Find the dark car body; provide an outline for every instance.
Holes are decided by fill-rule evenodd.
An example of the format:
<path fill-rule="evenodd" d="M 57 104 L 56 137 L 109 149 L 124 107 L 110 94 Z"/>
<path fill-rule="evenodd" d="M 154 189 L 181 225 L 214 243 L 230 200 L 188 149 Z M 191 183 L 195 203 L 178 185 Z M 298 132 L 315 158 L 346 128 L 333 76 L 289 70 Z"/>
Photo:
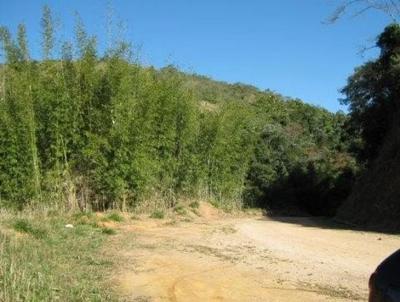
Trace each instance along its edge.
<path fill-rule="evenodd" d="M 387 258 L 378 266 L 376 270 L 371 276 L 369 280 L 369 302 L 400 302 L 400 249 Z"/>

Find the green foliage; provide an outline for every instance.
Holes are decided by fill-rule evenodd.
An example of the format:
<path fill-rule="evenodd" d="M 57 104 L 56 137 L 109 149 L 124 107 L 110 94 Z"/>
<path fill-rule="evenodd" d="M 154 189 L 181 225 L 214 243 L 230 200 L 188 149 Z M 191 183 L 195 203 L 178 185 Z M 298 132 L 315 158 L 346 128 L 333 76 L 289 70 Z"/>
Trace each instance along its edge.
<path fill-rule="evenodd" d="M 106 228 L 102 228 L 102 233 L 108 235 L 115 235 L 116 233 L 116 231 L 115 230 L 111 228 L 105 227 Z"/>
<path fill-rule="evenodd" d="M 181 205 L 179 204 L 175 206 L 174 211 L 179 215 L 186 215 L 187 213 L 186 209 Z"/>
<path fill-rule="evenodd" d="M 377 60 L 368 62 L 357 68 L 342 91 L 346 96 L 342 103 L 349 105 L 350 111 L 350 117 L 348 129 L 351 135 L 358 135 L 362 138 L 362 143 L 357 145 L 355 150 L 360 160 L 369 162 L 376 158 L 381 148 L 386 137 L 390 131 L 398 121 L 399 109 L 400 85 L 399 87 L 400 71 L 399 64 L 400 24 L 393 24 L 388 26 L 378 38 L 377 45 L 381 50 L 381 55 Z"/>
<path fill-rule="evenodd" d="M 29 52 L 27 39 L 26 34 L 26 29 L 24 25 L 23 24 L 19 24 L 18 26 L 17 39 L 18 43 L 18 47 L 20 54 L 20 58 L 25 61 L 29 60 Z"/>
<path fill-rule="evenodd" d="M 111 213 L 106 216 L 107 218 L 108 219 L 116 222 L 120 222 L 124 221 L 124 218 L 119 214 L 115 212 L 113 212 Z"/>
<path fill-rule="evenodd" d="M 400 144 L 399 140 L 400 134 L 400 50 L 400 24 L 390 24 L 377 39 L 377 45 L 381 51 L 380 55 L 376 60 L 370 61 L 357 68 L 354 73 L 348 80 L 347 86 L 342 91 L 347 95 L 343 102 L 350 107 L 350 117 L 347 127 L 349 135 L 357 134 L 360 138 L 352 150 L 364 165 L 365 169 L 355 185 L 350 196 L 339 210 L 338 214 L 339 218 L 354 223 L 378 229 L 398 231 L 400 227 L 399 217 L 400 213 L 400 192 L 399 188 L 400 162 Z"/>
<path fill-rule="evenodd" d="M 157 219 L 164 219 L 165 215 L 164 211 L 160 210 L 155 210 L 150 216 L 150 218 Z"/>
<path fill-rule="evenodd" d="M 36 227 L 31 224 L 32 223 L 25 219 L 16 219 L 12 224 L 12 226 L 16 231 L 29 234 L 33 236 L 38 239 L 43 238 L 46 236 L 46 231 L 39 227 Z"/>
<path fill-rule="evenodd" d="M 50 59 L 52 50 L 54 46 L 55 39 L 54 34 L 54 23 L 51 11 L 49 7 L 49 6 L 46 5 L 43 7 L 41 23 L 42 29 L 42 38 L 43 36 L 42 44 L 43 56 L 45 60 L 46 60 Z"/>
<path fill-rule="evenodd" d="M 290 100 L 286 108 L 278 108 L 272 112 L 264 111 L 262 104 L 258 104 L 258 109 L 265 112 L 263 120 L 277 119 L 283 121 L 279 124 L 268 123 L 261 129 L 259 138 L 255 145 L 254 153 L 247 177 L 246 189 L 244 195 L 248 206 L 260 206 L 268 208 L 272 212 L 284 212 L 288 214 L 294 211 L 305 211 L 317 215 L 334 215 L 336 210 L 349 193 L 353 182 L 356 165 L 353 159 L 347 154 L 348 143 L 342 135 L 342 128 L 346 119 L 341 113 L 333 114 L 321 109 L 306 105 L 296 100 Z M 347 182 L 342 181 L 342 177 L 346 177 Z M 269 101 L 268 107 L 273 106 Z"/>
<path fill-rule="evenodd" d="M 334 187 L 341 173 L 352 168 L 352 160 L 348 155 L 349 140 L 341 129 L 348 119 L 343 113 L 336 114 L 244 84 L 228 84 L 181 72 L 171 66 L 157 70 L 143 67 L 132 59 L 132 52 L 127 42 L 120 41 L 102 54 L 97 51 L 97 38 L 89 35 L 78 15 L 75 30 L 75 44 L 68 41 L 55 43 L 55 25 L 50 9 L 45 6 L 41 23 L 43 38 L 43 59 L 38 61 L 30 61 L 25 26 L 19 26 L 16 42 L 6 27 L 0 29 L 0 36 L 6 61 L 1 67 L 0 114 L 0 202 L 21 208 L 28 203 L 53 203 L 66 208 L 104 210 L 111 208 L 137 208 L 146 200 L 161 198 L 167 207 L 173 207 L 180 196 L 206 198 L 227 209 L 237 207 L 241 204 L 266 206 L 271 203 L 278 184 L 284 185 L 295 171 L 306 171 L 311 164 L 317 172 L 318 183 L 324 180 L 329 188 Z"/>
<path fill-rule="evenodd" d="M 190 203 L 189 206 L 190 208 L 194 209 L 198 209 L 200 205 L 198 201 L 194 201 Z"/>

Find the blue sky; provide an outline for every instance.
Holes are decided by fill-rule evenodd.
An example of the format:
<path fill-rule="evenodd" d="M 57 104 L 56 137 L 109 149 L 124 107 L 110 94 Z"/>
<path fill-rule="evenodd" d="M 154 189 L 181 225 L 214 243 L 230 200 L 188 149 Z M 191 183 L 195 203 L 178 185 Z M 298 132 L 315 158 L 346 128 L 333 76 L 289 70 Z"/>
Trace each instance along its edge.
<path fill-rule="evenodd" d="M 287 96 L 300 98 L 307 102 L 319 105 L 332 111 L 344 109 L 337 100 L 341 97 L 338 91 L 346 82 L 346 78 L 350 75 L 355 67 L 377 55 L 377 50 L 370 50 L 362 56 L 358 53 L 363 46 L 372 47 L 374 39 L 390 20 L 379 12 L 371 12 L 356 18 L 346 16 L 333 25 L 327 25 L 322 22 L 330 15 L 341 1 L 337 0 L 171 0 L 111 0 L 115 18 L 121 20 L 125 25 L 123 32 L 124 37 L 140 47 L 140 56 L 143 63 L 159 67 L 173 63 L 185 70 L 209 76 L 215 79 L 231 82 L 241 82 L 253 85 L 262 89 L 270 89 Z M 89 32 L 96 34 L 103 46 L 107 41 L 106 19 L 107 11 L 107 0 L 54 0 L 48 1 L 36 0 L 0 0 L 0 24 L 5 25 L 14 31 L 18 23 L 22 22 L 26 24 L 33 57 L 40 56 L 40 25 L 41 7 L 47 3 L 62 22 L 60 26 L 60 36 L 70 40 L 73 31 L 74 11 L 79 12 Z"/>

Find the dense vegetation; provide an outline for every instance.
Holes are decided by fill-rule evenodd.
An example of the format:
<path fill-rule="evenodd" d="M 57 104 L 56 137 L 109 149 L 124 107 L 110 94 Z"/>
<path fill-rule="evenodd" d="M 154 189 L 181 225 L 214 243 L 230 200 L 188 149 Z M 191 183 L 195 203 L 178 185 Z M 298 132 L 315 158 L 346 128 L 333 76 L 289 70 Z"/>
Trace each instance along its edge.
<path fill-rule="evenodd" d="M 96 209 L 137 207 L 149 200 L 161 200 L 172 206 L 179 197 L 206 198 L 226 207 L 241 205 L 266 207 L 272 209 L 304 210 L 316 214 L 332 215 L 349 192 L 356 166 L 348 151 L 351 144 L 343 128 L 347 118 L 343 113 L 334 113 L 246 85 L 221 83 L 201 76 L 185 74 L 170 66 L 160 70 L 142 67 L 133 57 L 129 43 L 113 40 L 115 47 L 100 54 L 96 46 L 96 38 L 89 35 L 79 19 L 75 26 L 75 42 L 58 41 L 50 8 L 44 7 L 42 21 L 42 59 L 31 60 L 24 24 L 18 27 L 17 37 L 13 38 L 7 28 L 2 27 L 0 36 L 3 47 L 4 62 L 1 66 L 0 113 L 0 204 L 22 207 L 27 203 L 46 203 L 69 208 L 92 208 Z"/>
<path fill-rule="evenodd" d="M 263 206 L 272 214 L 304 214 L 336 216 L 346 221 L 398 231 L 400 227 L 400 125 L 400 25 L 389 25 L 376 42 L 381 51 L 379 58 L 356 69 L 343 91 L 346 96 L 343 102 L 349 106 L 349 114 L 335 113 L 244 84 L 229 84 L 194 74 L 185 73 L 172 66 L 159 69 L 141 66 L 128 42 L 115 40 L 108 44 L 115 46 L 100 53 L 97 47 L 96 38 L 88 34 L 78 17 L 74 41 L 61 41 L 54 30 L 54 22 L 50 9 L 44 6 L 42 21 L 42 58 L 31 59 L 25 26 L 20 24 L 15 38 L 5 26 L 0 28 L 0 301 L 61 301 L 113 301 L 112 288 L 103 281 L 118 258 L 108 256 L 107 236 L 117 232 L 110 225 L 122 222 L 127 218 L 115 212 L 93 214 L 90 210 L 124 209 L 148 209 L 151 219 L 165 218 L 164 208 L 171 207 L 178 216 L 187 210 L 177 201 L 181 198 L 194 199 L 186 203 L 194 210 L 199 206 L 198 199 L 205 199 L 224 208 Z M 121 242 L 115 239 L 112 244 L 116 250 Z M 64 209 L 77 210 L 65 214 Z"/>
<path fill-rule="evenodd" d="M 399 105 L 400 95 L 400 24 L 393 24 L 388 26 L 378 38 L 377 45 L 380 49 L 381 53 L 378 59 L 368 62 L 356 69 L 355 73 L 349 78 L 347 86 L 343 90 L 347 97 L 344 102 L 350 106 L 350 112 L 349 127 L 350 135 L 359 134 L 361 139 L 355 150 L 359 159 L 366 167 L 365 173 L 361 176 L 348 200 L 339 211 L 339 217 L 361 224 L 375 226 L 382 226 L 398 231 L 400 227 L 400 152 L 400 109 Z"/>

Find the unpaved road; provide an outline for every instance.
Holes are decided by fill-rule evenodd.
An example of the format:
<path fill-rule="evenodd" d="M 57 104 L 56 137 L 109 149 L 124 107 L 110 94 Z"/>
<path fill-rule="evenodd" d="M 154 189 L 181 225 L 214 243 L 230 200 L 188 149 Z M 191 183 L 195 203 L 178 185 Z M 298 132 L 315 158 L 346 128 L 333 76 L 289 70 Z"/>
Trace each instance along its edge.
<path fill-rule="evenodd" d="M 348 301 L 367 300 L 367 282 L 369 275 L 383 258 L 400 247 L 400 236 L 325 228 L 320 227 L 307 218 L 282 218 L 273 220 L 259 216 L 237 218 L 199 218 L 189 222 L 172 223 L 165 220 L 140 220 L 121 226 L 120 237 L 125 242 L 117 254 L 121 264 L 112 281 L 123 301 L 276 301 Z"/>

